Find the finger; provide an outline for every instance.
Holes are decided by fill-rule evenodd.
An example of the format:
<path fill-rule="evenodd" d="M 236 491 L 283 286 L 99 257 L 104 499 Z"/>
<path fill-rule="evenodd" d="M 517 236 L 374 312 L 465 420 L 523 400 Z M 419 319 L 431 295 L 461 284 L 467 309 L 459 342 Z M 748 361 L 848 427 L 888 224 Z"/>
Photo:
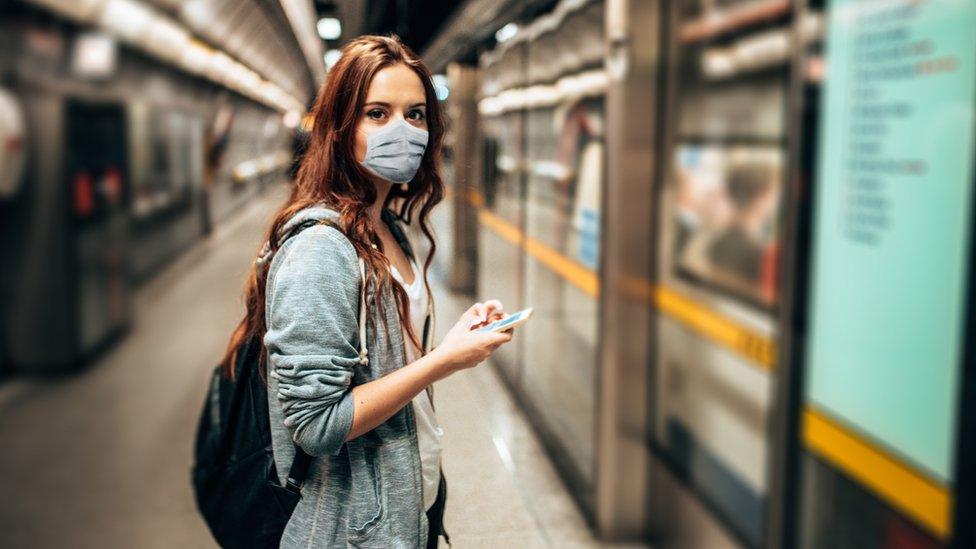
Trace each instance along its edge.
<path fill-rule="evenodd" d="M 474 330 L 483 327 L 507 317 L 508 315 L 503 313 L 495 312 L 486 318 L 482 320 L 477 317 L 470 322 L 469 329 Z"/>
<path fill-rule="evenodd" d="M 468 321 L 468 330 L 475 330 L 484 327 L 493 322 L 494 319 L 477 316 Z"/>
<path fill-rule="evenodd" d="M 502 305 L 500 301 L 494 299 L 484 302 L 485 310 L 485 319 L 497 313 L 502 313 Z"/>
<path fill-rule="evenodd" d="M 491 343 L 496 346 L 509 342 L 512 338 L 513 333 L 511 329 L 499 332 L 494 332 L 490 334 L 492 336 Z"/>
<path fill-rule="evenodd" d="M 488 306 L 484 303 L 479 303 L 476 309 L 476 313 L 475 317 L 480 321 L 484 321 L 488 312 Z"/>
<path fill-rule="evenodd" d="M 496 311 L 491 313 L 486 320 L 486 322 L 494 322 L 508 317 L 510 315 Z"/>
<path fill-rule="evenodd" d="M 493 311 L 502 311 L 503 307 L 502 303 L 496 299 L 490 299 L 483 303 L 486 308 L 488 313 L 490 313 Z"/>
<path fill-rule="evenodd" d="M 476 318 L 479 314 L 480 308 L 482 307 L 482 303 L 478 302 L 473 305 L 463 313 L 460 320 L 466 324 L 469 324 L 470 320 Z"/>

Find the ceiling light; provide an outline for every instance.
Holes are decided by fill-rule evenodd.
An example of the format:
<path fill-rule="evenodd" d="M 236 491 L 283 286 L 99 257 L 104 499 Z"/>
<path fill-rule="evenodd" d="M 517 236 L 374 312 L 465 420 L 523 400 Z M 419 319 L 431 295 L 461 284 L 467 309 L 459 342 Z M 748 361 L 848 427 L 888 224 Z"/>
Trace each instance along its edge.
<path fill-rule="evenodd" d="M 324 40 L 337 40 L 341 35 L 341 24 L 338 18 L 330 17 L 326 17 L 318 20 L 317 27 L 318 33 Z"/>
<path fill-rule="evenodd" d="M 516 36 L 518 32 L 519 28 L 517 24 L 513 23 L 508 23 L 495 32 L 495 37 L 496 41 L 500 43 L 504 42 Z"/>
<path fill-rule="evenodd" d="M 283 123 L 287 128 L 292 129 L 298 126 L 301 121 L 301 113 L 291 110 L 284 115 L 283 119 Z"/>
<path fill-rule="evenodd" d="M 214 51 L 201 42 L 192 39 L 183 50 L 180 63 L 185 69 L 193 73 L 199 74 L 203 74 L 210 64 L 210 59 Z"/>
<path fill-rule="evenodd" d="M 341 56 L 341 51 L 337 49 L 329 49 L 324 55 L 324 60 L 327 70 L 331 69 L 331 68 L 338 60 Z"/>
<path fill-rule="evenodd" d="M 74 73 L 82 77 L 105 78 L 112 76 L 116 70 L 117 62 L 117 48 L 114 38 L 104 33 L 87 31 L 80 33 L 76 39 L 72 59 L 72 69 Z"/>
<path fill-rule="evenodd" d="M 211 25 L 215 19 L 213 10 L 207 0 L 190 0 L 180 7 L 180 14 L 183 20 L 187 22 L 191 28 L 199 29 L 200 28 L 205 28 Z"/>
<path fill-rule="evenodd" d="M 186 30 L 166 17 L 157 17 L 143 41 L 144 48 L 162 58 L 174 62 L 179 62 L 184 50 L 191 38 Z"/>
<path fill-rule="evenodd" d="M 131 0 L 110 0 L 105 6 L 100 16 L 100 23 L 108 30 L 124 40 L 131 42 L 136 42 L 143 38 L 145 31 L 151 28 L 156 18 L 154 12 L 144 4 Z"/>
<path fill-rule="evenodd" d="M 449 82 L 446 76 L 442 74 L 435 74 L 433 77 L 433 83 L 436 96 L 438 100 L 443 101 L 447 99 L 449 95 Z"/>

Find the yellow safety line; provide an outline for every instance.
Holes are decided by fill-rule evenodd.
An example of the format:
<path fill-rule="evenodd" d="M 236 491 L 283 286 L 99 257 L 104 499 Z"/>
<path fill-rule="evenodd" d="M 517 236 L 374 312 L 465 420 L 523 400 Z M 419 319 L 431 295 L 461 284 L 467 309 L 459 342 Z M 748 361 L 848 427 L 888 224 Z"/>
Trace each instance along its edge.
<path fill-rule="evenodd" d="M 869 489 L 897 509 L 903 512 L 942 540 L 948 539 L 951 527 L 953 500 L 948 489 L 919 474 L 896 458 L 892 457 L 818 411 L 808 407 L 804 412 L 802 433 L 804 445 Z"/>

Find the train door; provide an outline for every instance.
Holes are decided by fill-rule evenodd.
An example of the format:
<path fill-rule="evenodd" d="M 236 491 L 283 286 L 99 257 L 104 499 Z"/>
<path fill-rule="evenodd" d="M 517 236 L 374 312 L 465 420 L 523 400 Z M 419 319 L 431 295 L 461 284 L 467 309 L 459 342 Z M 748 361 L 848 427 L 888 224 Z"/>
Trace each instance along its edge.
<path fill-rule="evenodd" d="M 657 314 L 653 335 L 656 342 L 651 400 L 652 491 L 659 494 L 650 511 L 656 538 L 666 545 L 713 546 L 743 545 L 758 548 L 766 543 L 770 464 L 776 442 L 770 436 L 772 404 L 776 389 L 776 348 L 781 300 L 778 269 L 781 252 L 780 207 L 787 179 L 788 126 L 794 11 L 790 2 L 777 0 L 720 2 L 670 2 L 665 50 L 667 89 L 657 230 L 656 282 L 651 294 Z"/>
<path fill-rule="evenodd" d="M 799 396 L 799 473 L 796 546 L 851 548 L 971 546 L 972 540 L 971 507 L 959 502 L 973 496 L 960 483 L 973 463 L 958 448 L 973 445 L 959 437 L 961 411 L 973 406 L 962 399 L 964 385 L 972 386 L 971 330 L 972 298 L 974 103 L 976 99 L 976 4 L 962 2 L 855 2 L 839 0 L 826 2 L 827 25 L 824 81 L 817 100 L 819 135 L 812 158 L 810 279 L 798 356 L 804 372 Z"/>
<path fill-rule="evenodd" d="M 479 106 L 485 143 L 483 154 L 486 169 L 479 222 L 482 228 L 479 244 L 479 295 L 500 297 L 508 311 L 531 305 L 535 310 L 532 322 L 522 327 L 514 343 L 501 348 L 493 357 L 507 383 L 513 388 L 578 501 L 588 513 L 594 511 L 600 323 L 599 272 L 605 156 L 605 99 L 607 79 L 604 63 L 604 1 L 564 1 L 556 3 L 552 10 L 524 23 L 514 38 L 503 41 L 481 56 L 482 96 Z"/>
<path fill-rule="evenodd" d="M 128 218 L 125 205 L 127 198 L 127 164 L 124 108 L 120 105 L 69 100 L 66 105 L 64 153 L 69 207 L 72 215 L 67 240 L 73 268 L 67 275 L 72 287 L 73 302 L 68 307 L 74 314 L 75 346 L 79 358 L 89 356 L 127 325 L 130 317 L 130 302 L 127 275 L 127 244 Z"/>

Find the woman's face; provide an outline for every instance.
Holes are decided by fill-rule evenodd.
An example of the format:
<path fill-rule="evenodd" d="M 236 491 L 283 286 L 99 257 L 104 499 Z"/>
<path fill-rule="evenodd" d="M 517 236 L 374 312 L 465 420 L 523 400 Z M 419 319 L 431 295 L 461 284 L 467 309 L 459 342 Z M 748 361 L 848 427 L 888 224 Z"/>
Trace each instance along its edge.
<path fill-rule="evenodd" d="M 365 101 L 358 119 L 355 135 L 355 154 L 358 161 L 362 162 L 366 154 L 368 135 L 399 117 L 419 129 L 427 130 L 426 107 L 426 96 L 424 87 L 419 76 L 405 64 L 397 64 L 382 69 L 375 74 L 370 84 Z"/>

